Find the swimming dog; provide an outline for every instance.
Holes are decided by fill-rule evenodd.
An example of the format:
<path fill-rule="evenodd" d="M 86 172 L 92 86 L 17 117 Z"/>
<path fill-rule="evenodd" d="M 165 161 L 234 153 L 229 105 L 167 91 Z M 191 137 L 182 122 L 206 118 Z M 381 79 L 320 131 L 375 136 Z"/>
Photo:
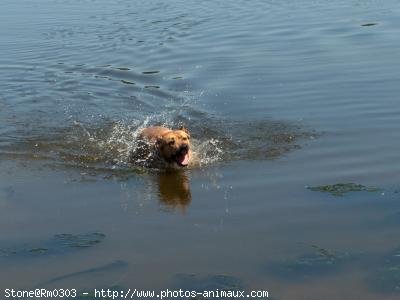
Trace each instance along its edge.
<path fill-rule="evenodd" d="M 155 157 L 160 159 L 167 163 L 167 166 L 172 167 L 178 167 L 183 168 L 188 166 L 191 162 L 192 154 L 190 140 L 190 133 L 186 128 L 182 127 L 176 130 L 171 129 L 161 126 L 154 126 L 143 129 L 139 135 L 139 138 L 147 142 L 155 153 Z"/>

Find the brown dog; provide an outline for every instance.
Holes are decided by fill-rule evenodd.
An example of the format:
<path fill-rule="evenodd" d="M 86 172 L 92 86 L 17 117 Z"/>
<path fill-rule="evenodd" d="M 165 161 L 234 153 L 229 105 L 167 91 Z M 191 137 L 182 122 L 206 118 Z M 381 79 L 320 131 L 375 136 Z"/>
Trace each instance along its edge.
<path fill-rule="evenodd" d="M 146 140 L 146 141 L 155 146 L 155 150 L 158 157 L 162 158 L 165 162 L 182 167 L 187 167 L 191 161 L 192 151 L 191 153 L 190 136 L 189 131 L 183 127 L 178 130 L 173 130 L 165 127 L 159 126 L 154 126 L 143 129 L 139 137 Z"/>

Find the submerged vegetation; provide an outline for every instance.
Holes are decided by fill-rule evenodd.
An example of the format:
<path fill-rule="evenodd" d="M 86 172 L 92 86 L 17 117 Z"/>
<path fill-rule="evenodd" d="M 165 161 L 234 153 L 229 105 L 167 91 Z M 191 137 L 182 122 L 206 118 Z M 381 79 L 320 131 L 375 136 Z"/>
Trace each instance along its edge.
<path fill-rule="evenodd" d="M 75 248 L 85 248 L 93 246 L 100 243 L 105 237 L 105 234 L 96 232 L 95 233 L 81 234 L 76 235 L 70 234 L 61 234 L 55 235 L 55 238 L 63 243 L 64 246 Z"/>
<path fill-rule="evenodd" d="M 297 280 L 302 279 L 315 278 L 318 276 L 333 273 L 339 270 L 346 263 L 358 258 L 358 256 L 347 252 L 341 252 L 328 249 L 315 245 L 311 245 L 312 251 L 293 259 L 281 261 L 268 266 L 268 272 L 272 272 L 272 274 L 285 279 L 293 279 Z"/>
<path fill-rule="evenodd" d="M 334 196 L 343 196 L 345 193 L 354 192 L 364 191 L 369 192 L 376 192 L 380 191 L 380 189 L 375 187 L 370 187 L 359 184 L 351 183 L 336 183 L 338 184 L 331 185 L 327 185 L 311 187 L 307 187 L 309 190 L 321 192 L 326 192 L 331 194 Z"/>
<path fill-rule="evenodd" d="M 96 245 L 97 244 L 101 243 L 106 236 L 105 234 L 97 232 L 92 233 L 76 234 L 57 234 L 50 239 L 41 243 L 29 244 L 25 244 L 17 246 L 11 247 L 6 247 L 0 248 L 0 257 L 19 256 L 26 256 L 60 253 L 72 248 L 88 248 Z"/>

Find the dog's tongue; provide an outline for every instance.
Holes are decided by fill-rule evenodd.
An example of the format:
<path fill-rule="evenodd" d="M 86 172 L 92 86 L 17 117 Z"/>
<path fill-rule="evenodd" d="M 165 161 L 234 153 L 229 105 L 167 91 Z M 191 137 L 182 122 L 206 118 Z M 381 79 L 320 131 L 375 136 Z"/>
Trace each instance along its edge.
<path fill-rule="evenodd" d="M 177 156 L 176 155 L 176 160 L 179 165 L 183 166 L 187 166 L 189 163 L 189 155 L 188 153 L 184 153 L 182 154 L 181 154 Z"/>

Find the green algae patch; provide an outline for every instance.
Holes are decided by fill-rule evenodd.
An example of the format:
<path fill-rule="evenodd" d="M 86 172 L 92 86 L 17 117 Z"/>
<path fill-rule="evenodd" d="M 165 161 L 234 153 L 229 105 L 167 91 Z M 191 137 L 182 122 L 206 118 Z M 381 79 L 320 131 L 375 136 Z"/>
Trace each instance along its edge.
<path fill-rule="evenodd" d="M 324 192 L 332 194 L 334 196 L 342 196 L 347 193 L 352 192 L 359 192 L 363 191 L 368 192 L 376 192 L 381 191 L 381 189 L 374 187 L 365 186 L 360 184 L 350 183 L 340 183 L 332 185 L 327 185 L 312 187 L 307 187 L 307 189 L 314 191 L 320 192 Z"/>
<path fill-rule="evenodd" d="M 106 236 L 105 234 L 98 232 L 92 232 L 94 233 L 72 234 L 66 233 L 58 234 L 47 240 L 40 242 L 32 243 L 26 243 L 9 247 L 8 245 L 0 248 L 0 258 L 13 257 L 31 257 L 38 256 L 59 254 L 71 251 L 92 247 L 102 242 Z"/>
<path fill-rule="evenodd" d="M 48 248 L 40 247 L 35 247 L 31 248 L 25 245 L 24 246 L 11 248 L 4 248 L 0 249 L 0 257 L 11 257 L 17 255 L 22 256 L 37 255 L 41 255 L 46 254 L 49 250 Z"/>
<path fill-rule="evenodd" d="M 33 248 L 29 250 L 29 253 L 36 254 L 44 254 L 44 253 L 48 252 L 49 249 L 45 248 L 41 248 L 39 247 L 37 248 Z"/>
<path fill-rule="evenodd" d="M 333 260 L 337 258 L 337 254 L 331 250 L 329 249 L 323 248 L 313 244 L 313 245 L 310 246 L 314 249 L 315 249 L 316 254 L 327 259 L 329 259 Z"/>
<path fill-rule="evenodd" d="M 344 269 L 348 264 L 353 262 L 360 258 L 359 256 L 348 252 L 335 251 L 315 245 L 311 245 L 312 251 L 308 251 L 303 255 L 290 259 L 284 260 L 267 265 L 267 272 L 272 275 L 288 281 L 306 280 L 336 273 Z"/>
<path fill-rule="evenodd" d="M 64 246 L 75 248 L 85 248 L 93 246 L 102 242 L 102 241 L 105 237 L 105 234 L 96 232 L 95 233 L 79 234 L 76 235 L 72 234 L 59 234 L 55 235 L 55 239 L 61 241 Z"/>
<path fill-rule="evenodd" d="M 18 253 L 16 249 L 5 248 L 1 248 L 0 251 L 0 257 L 6 257 L 17 254 Z"/>

